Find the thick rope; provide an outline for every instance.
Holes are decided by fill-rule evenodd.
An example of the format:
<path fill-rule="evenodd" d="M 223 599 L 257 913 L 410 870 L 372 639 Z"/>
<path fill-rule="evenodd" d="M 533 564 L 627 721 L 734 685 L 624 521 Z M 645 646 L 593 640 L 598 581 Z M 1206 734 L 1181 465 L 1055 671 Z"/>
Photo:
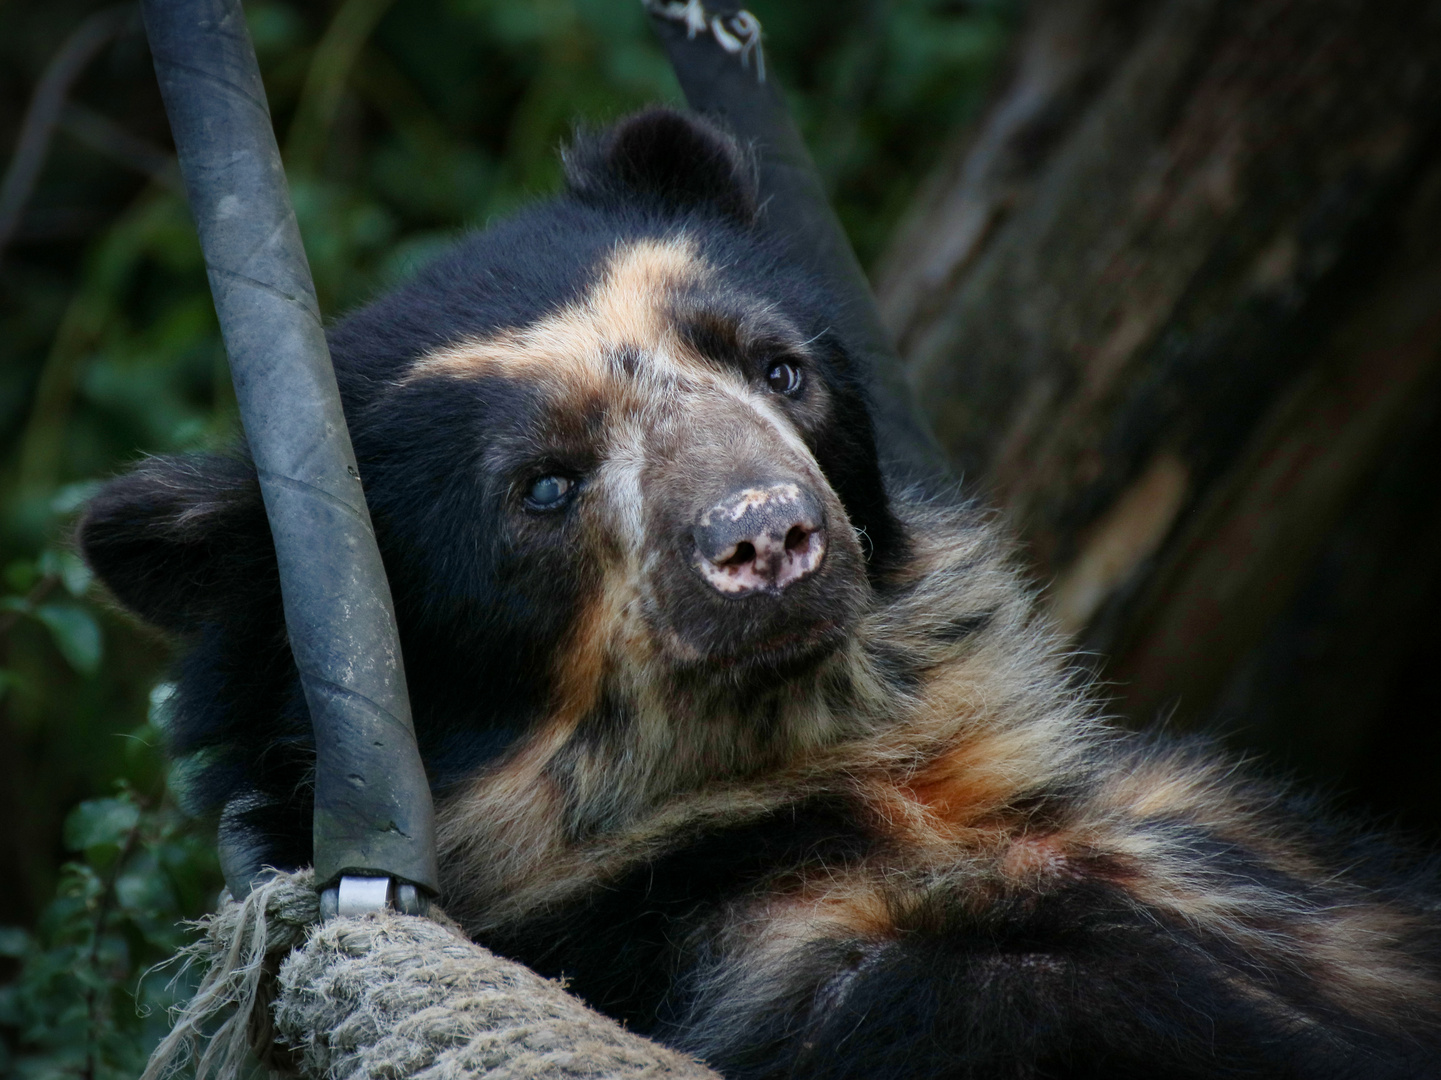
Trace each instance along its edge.
<path fill-rule="evenodd" d="M 717 1074 L 694 1061 L 630 1032 L 566 992 L 561 985 L 473 944 L 444 916 L 421 919 L 388 912 L 319 922 L 319 906 L 309 871 L 293 875 L 278 874 L 257 886 L 241 904 L 225 898 L 219 911 L 200 924 L 204 935 L 184 952 L 185 962 L 207 966 L 201 987 L 154 1054 L 141 1080 L 165 1080 L 193 1063 L 196 1080 L 238 1080 L 253 1066 L 252 1049 L 266 1065 L 321 1080 L 382 1077 L 606 1080 L 718 1080 Z"/>
<path fill-rule="evenodd" d="M 278 874 L 256 886 L 240 904 L 223 892 L 219 911 L 196 924 L 203 934 L 179 953 L 183 971 L 198 963 L 206 970 L 195 996 L 178 1012 L 171 1031 L 154 1052 L 140 1080 L 166 1080 L 193 1063 L 195 1080 L 235 1080 L 249 1070 L 254 1017 L 264 1026 L 275 972 L 283 955 L 304 942 L 308 928 L 319 920 L 319 902 L 309 870 L 295 875 Z"/>

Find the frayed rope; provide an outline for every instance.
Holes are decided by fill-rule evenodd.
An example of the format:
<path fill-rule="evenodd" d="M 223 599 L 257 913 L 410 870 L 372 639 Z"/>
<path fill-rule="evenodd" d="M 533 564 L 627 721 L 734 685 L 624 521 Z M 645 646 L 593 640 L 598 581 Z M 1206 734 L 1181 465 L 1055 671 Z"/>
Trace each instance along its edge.
<path fill-rule="evenodd" d="M 205 974 L 195 995 L 175 1016 L 172 1029 L 154 1051 L 140 1080 L 166 1080 L 193 1064 L 195 1080 L 236 1080 L 248 1067 L 252 1048 L 264 1054 L 254 1027 L 268 1028 L 268 1005 L 280 959 L 305 941 L 308 929 L 319 920 L 319 898 L 313 886 L 313 872 L 305 870 L 295 874 L 278 873 L 256 885 L 245 899 L 237 904 L 225 891 L 218 912 L 195 923 L 202 935 L 179 953 L 182 973 L 195 964 L 203 965 Z"/>
<path fill-rule="evenodd" d="M 411 1077 L 441 1080 L 483 1076 L 492 1080 L 718 1080 L 717 1075 L 694 1060 L 642 1038 L 592 1010 L 557 984 L 470 942 L 442 913 L 424 919 L 385 912 L 321 922 L 311 873 L 275 874 L 239 903 L 226 898 L 217 913 L 201 923 L 202 937 L 181 954 L 186 964 L 205 964 L 205 974 L 195 998 L 179 1013 L 173 1030 L 156 1050 L 141 1080 L 166 1080 L 193 1063 L 196 1080 L 238 1080 L 251 1067 L 253 1051 L 269 1066 L 320 1080 Z"/>

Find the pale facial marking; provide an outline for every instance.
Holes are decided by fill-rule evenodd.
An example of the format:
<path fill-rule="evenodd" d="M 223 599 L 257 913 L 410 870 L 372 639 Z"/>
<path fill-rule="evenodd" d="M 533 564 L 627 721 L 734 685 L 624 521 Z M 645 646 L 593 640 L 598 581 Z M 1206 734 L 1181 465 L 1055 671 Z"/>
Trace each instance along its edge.
<path fill-rule="evenodd" d="M 706 525 L 710 524 L 716 515 L 728 516 L 731 521 L 739 520 L 748 511 L 770 505 L 793 503 L 799 499 L 800 493 L 798 486 L 792 483 L 784 483 L 770 486 L 766 488 L 748 488 L 740 492 L 735 499 L 722 506 L 710 508 L 701 518 L 701 524 Z"/>
<path fill-rule="evenodd" d="M 698 374 L 702 365 L 685 363 L 669 312 L 670 302 L 684 290 L 703 282 L 709 273 L 690 238 L 683 234 L 662 240 L 647 239 L 616 250 L 598 283 L 581 299 L 526 327 L 502 330 L 489 337 L 461 342 L 418 359 L 402 379 L 402 383 L 429 376 L 525 375 L 551 384 L 557 377 L 573 389 L 599 391 L 616 379 L 615 352 L 628 348 L 645 352 L 664 368 L 673 376 Z"/>
<path fill-rule="evenodd" d="M 594 481 L 607 493 L 603 503 L 609 508 L 611 525 L 628 550 L 637 551 L 643 547 L 645 538 L 643 476 L 646 460 L 645 450 L 646 434 L 644 426 L 628 415 L 612 423 L 607 456 Z"/>

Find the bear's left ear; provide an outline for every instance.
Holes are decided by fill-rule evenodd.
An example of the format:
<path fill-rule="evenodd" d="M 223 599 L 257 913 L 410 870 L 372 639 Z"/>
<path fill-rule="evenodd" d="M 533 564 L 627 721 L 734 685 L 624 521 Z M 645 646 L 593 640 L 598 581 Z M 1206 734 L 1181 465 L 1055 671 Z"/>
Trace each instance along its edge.
<path fill-rule="evenodd" d="M 759 209 L 755 162 L 728 134 L 702 118 L 666 108 L 655 108 L 638 113 L 599 133 L 580 133 L 562 155 L 569 190 L 587 201 L 633 200 L 637 197 L 658 201 L 674 209 L 707 207 L 744 224 L 753 224 Z"/>

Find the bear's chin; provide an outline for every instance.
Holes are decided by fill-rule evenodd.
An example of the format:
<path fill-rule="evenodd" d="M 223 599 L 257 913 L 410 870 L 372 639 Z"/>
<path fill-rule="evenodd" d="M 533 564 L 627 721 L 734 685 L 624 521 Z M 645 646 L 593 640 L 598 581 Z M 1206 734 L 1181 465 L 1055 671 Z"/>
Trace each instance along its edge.
<path fill-rule="evenodd" d="M 843 646 L 849 634 L 849 627 L 838 620 L 826 619 L 804 628 L 787 630 L 736 649 L 712 649 L 700 657 L 693 654 L 676 658 L 677 666 L 689 680 L 706 681 L 743 690 L 763 689 L 808 674 Z"/>
<path fill-rule="evenodd" d="M 858 543 L 835 542 L 818 572 L 781 590 L 735 598 L 718 595 L 688 566 L 672 561 L 673 572 L 659 576 L 643 610 L 650 634 L 676 675 L 691 685 L 706 684 L 748 692 L 770 690 L 789 679 L 809 673 L 844 646 L 854 632 L 871 598 Z"/>

